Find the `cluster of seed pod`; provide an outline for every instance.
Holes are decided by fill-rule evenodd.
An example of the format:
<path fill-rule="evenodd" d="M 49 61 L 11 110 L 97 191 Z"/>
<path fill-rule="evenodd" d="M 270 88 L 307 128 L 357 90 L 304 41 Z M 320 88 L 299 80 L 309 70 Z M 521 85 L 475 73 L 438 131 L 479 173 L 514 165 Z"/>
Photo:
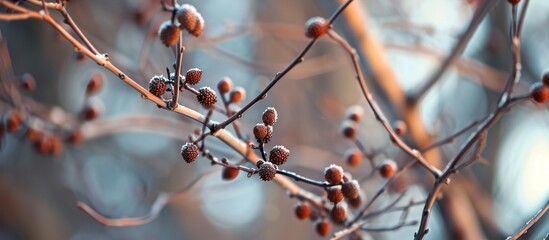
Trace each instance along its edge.
<path fill-rule="evenodd" d="M 190 68 L 184 76 L 180 76 L 180 89 L 177 91 L 184 91 L 182 90 L 187 89 L 196 95 L 197 100 L 204 108 L 209 109 L 213 108 L 217 101 L 217 95 L 215 91 L 209 87 L 202 87 L 197 90 L 192 87 L 200 82 L 202 78 L 203 71 L 197 68 Z M 149 92 L 157 97 L 162 98 L 165 93 L 169 92 L 174 91 L 175 81 L 175 74 L 169 74 L 169 79 L 161 75 L 156 75 L 151 78 L 148 85 Z"/>
<path fill-rule="evenodd" d="M 346 138 L 351 140 L 356 141 L 357 135 L 357 130 L 360 123 L 363 117 L 364 112 L 363 108 L 357 105 L 355 105 L 348 108 L 346 114 L 346 118 L 342 121 L 341 126 L 341 134 Z M 349 166 L 354 167 L 359 166 L 366 157 L 364 153 L 359 149 L 354 148 L 350 148 L 345 151 L 344 156 L 345 161 Z M 389 178 L 393 176 L 396 172 L 398 168 L 396 162 L 391 159 L 386 159 L 376 166 L 380 174 L 384 178 Z M 402 137 L 406 135 L 407 131 L 407 127 L 406 123 L 400 120 L 398 120 L 393 123 L 393 129 L 398 136 Z"/>
<path fill-rule="evenodd" d="M 322 207 L 320 207 L 313 209 L 311 203 L 304 201 L 299 201 L 294 208 L 294 212 L 297 218 L 301 220 L 309 219 L 314 222 L 315 231 L 321 236 L 326 236 L 331 232 L 332 226 L 332 222 L 336 224 L 343 224 L 347 219 L 348 206 L 356 209 L 356 208 L 360 207 L 365 200 L 365 194 L 361 189 L 357 180 L 353 180 L 351 174 L 344 172 L 343 167 L 333 164 L 325 168 L 324 173 L 325 182 L 330 186 L 325 188 L 325 196 L 327 200 L 333 204 L 328 214 L 324 214 Z M 343 202 L 344 199 L 346 203 Z"/>
<path fill-rule="evenodd" d="M 6 134 L 19 135 L 28 140 L 37 152 L 44 155 L 54 155 L 59 156 L 63 152 L 65 143 L 72 145 L 78 145 L 82 143 L 83 137 L 81 132 L 78 127 L 72 128 L 62 128 L 45 121 L 37 115 L 33 114 L 32 110 L 15 108 L 4 114 L 0 119 L 0 147 Z M 101 115 L 102 109 L 102 104 L 98 101 L 90 101 L 87 99 L 85 105 L 78 115 L 80 120 L 84 121 L 88 121 L 96 119 Z M 100 73 L 94 73 L 86 86 L 85 95 L 87 98 L 95 95 L 102 90 L 104 83 L 104 76 Z M 23 74 L 18 80 L 18 85 L 21 89 L 29 91 L 34 89 L 36 85 L 35 79 L 29 74 Z"/>
<path fill-rule="evenodd" d="M 261 180 L 266 181 L 271 181 L 276 175 L 279 166 L 287 162 L 290 154 L 290 150 L 285 147 L 281 145 L 275 145 L 270 151 L 268 155 L 261 153 L 265 158 L 257 162 L 257 166 L 259 169 L 258 173 Z M 260 150 L 263 151 L 263 145 L 271 140 L 273 133 L 273 125 L 277 122 L 278 116 L 276 109 L 272 107 L 268 107 L 262 114 L 262 122 L 255 125 L 253 129 L 253 133 L 256 140 L 260 146 Z"/>
<path fill-rule="evenodd" d="M 1 145 L 5 134 L 18 135 L 29 141 L 38 153 L 45 155 L 54 155 L 58 156 L 62 154 L 65 142 L 75 146 L 82 142 L 82 133 L 77 129 L 54 129 L 46 128 L 41 119 L 23 112 L 22 110 L 15 109 L 3 115 L 0 122 L 0 147 Z"/>
<path fill-rule="evenodd" d="M 205 23 L 204 19 L 194 6 L 188 4 L 184 4 L 175 6 L 172 13 L 173 16 L 171 20 L 166 21 L 160 25 L 158 32 L 158 36 L 163 44 L 168 47 L 175 46 L 179 39 L 181 31 L 187 30 L 189 34 L 198 37 L 203 33 L 204 29 Z"/>

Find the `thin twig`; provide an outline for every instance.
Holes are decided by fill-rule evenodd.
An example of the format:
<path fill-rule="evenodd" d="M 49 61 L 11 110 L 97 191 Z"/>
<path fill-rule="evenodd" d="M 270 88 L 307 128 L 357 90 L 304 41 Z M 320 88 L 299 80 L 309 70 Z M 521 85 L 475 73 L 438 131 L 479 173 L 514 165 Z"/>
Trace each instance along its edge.
<path fill-rule="evenodd" d="M 355 71 L 357 75 L 356 77 L 362 92 L 370 108 L 374 114 L 377 121 L 382 125 L 389 135 L 390 138 L 393 143 L 412 158 L 417 159 L 420 164 L 425 168 L 437 179 L 441 174 L 439 169 L 427 162 L 427 161 L 419 151 L 408 146 L 394 130 L 384 115 L 383 111 L 379 107 L 368 88 L 365 81 L 356 51 L 349 43 L 333 30 L 329 30 L 328 34 L 331 38 L 342 46 L 348 53 L 352 60 Z"/>
<path fill-rule="evenodd" d="M 259 101 L 265 98 L 270 89 L 276 85 L 282 78 L 296 66 L 304 60 L 305 55 L 311 48 L 318 39 L 313 37 L 305 47 L 287 67 L 280 72 L 276 74 L 268 85 L 254 98 L 247 104 L 237 112 L 235 113 L 229 118 L 218 125 L 217 124 L 217 129 L 224 129 L 228 125 L 234 121 L 242 117 L 245 112 Z M 328 20 L 328 24 L 332 24 L 339 15 L 353 0 L 348 0 L 345 4 L 341 5 Z"/>
<path fill-rule="evenodd" d="M 432 76 L 428 79 L 424 85 L 420 87 L 417 91 L 410 93 L 408 100 L 410 104 L 417 104 L 421 99 L 432 87 L 437 82 L 441 79 L 444 74 L 453 64 L 461 55 L 482 21 L 494 8 L 500 0 L 488 0 L 483 2 L 484 4 L 476 13 L 463 34 L 459 38 L 458 42 L 450 54 Z"/>
<path fill-rule="evenodd" d="M 171 108 L 175 108 L 178 104 L 179 100 L 180 86 L 180 80 L 182 64 L 183 54 L 185 48 L 183 44 L 183 32 L 182 30 L 179 34 L 179 40 L 176 47 L 177 55 L 176 53 L 176 58 L 177 58 L 174 76 L 174 79 L 172 79 L 174 82 L 174 86 L 172 98 L 170 105 Z M 167 77 L 170 78 L 170 76 Z"/>
<path fill-rule="evenodd" d="M 513 235 L 505 239 L 507 240 L 516 240 L 520 238 L 523 235 L 533 226 L 548 212 L 549 208 L 549 199 L 545 204 L 545 206 L 536 213 L 526 224 L 526 225 L 521 228 L 518 232 Z"/>

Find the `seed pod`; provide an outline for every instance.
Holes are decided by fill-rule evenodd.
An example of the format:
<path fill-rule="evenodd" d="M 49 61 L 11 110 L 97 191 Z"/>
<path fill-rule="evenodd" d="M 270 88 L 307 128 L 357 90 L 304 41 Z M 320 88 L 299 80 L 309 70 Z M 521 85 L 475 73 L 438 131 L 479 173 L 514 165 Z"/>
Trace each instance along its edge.
<path fill-rule="evenodd" d="M 98 101 L 89 101 L 82 111 L 81 114 L 84 120 L 85 120 L 89 121 L 94 120 L 100 117 L 102 113 L 104 108 L 102 103 Z"/>
<path fill-rule="evenodd" d="M 271 126 L 267 126 L 263 124 L 256 124 L 253 130 L 254 135 L 256 139 L 259 142 L 266 143 L 271 140 L 272 135 L 272 131 L 273 131 Z"/>
<path fill-rule="evenodd" d="M 188 29 L 189 33 L 194 36 L 197 37 L 199 37 L 203 32 L 205 26 L 205 22 L 201 14 L 197 12 L 196 18 L 197 16 L 197 21 L 194 28 L 192 29 Z"/>
<path fill-rule="evenodd" d="M 356 123 L 352 122 L 353 121 L 345 120 L 347 121 L 343 121 L 341 125 L 341 132 L 344 137 L 350 139 L 355 139 L 356 137 L 357 132 L 356 127 L 357 129 Z"/>
<path fill-rule="evenodd" d="M 197 68 L 191 68 L 186 72 L 185 79 L 186 82 L 191 85 L 195 85 L 199 83 L 200 82 L 202 77 L 203 71 Z"/>
<path fill-rule="evenodd" d="M 34 77 L 31 74 L 27 73 L 26 73 L 21 76 L 20 83 L 21 88 L 22 88 L 29 91 L 34 90 L 36 86 L 36 82 Z"/>
<path fill-rule="evenodd" d="M 86 94 L 88 97 L 96 94 L 100 91 L 102 90 L 104 83 L 104 75 L 100 72 L 96 72 L 91 76 L 90 80 L 87 85 L 86 90 Z"/>
<path fill-rule="evenodd" d="M 238 169 L 226 167 L 223 170 L 222 175 L 222 179 L 226 181 L 229 181 L 234 179 L 238 176 L 240 171 Z"/>
<path fill-rule="evenodd" d="M 66 138 L 66 140 L 69 144 L 74 145 L 80 145 L 82 142 L 83 141 L 83 137 L 81 131 L 77 129 L 72 129 L 74 130 L 70 131 Z"/>
<path fill-rule="evenodd" d="M 311 214 L 311 208 L 310 204 L 306 202 L 300 201 L 295 205 L 294 210 L 296 217 L 301 220 L 304 220 L 309 218 Z"/>
<path fill-rule="evenodd" d="M 215 91 L 213 90 L 209 87 L 203 87 L 199 89 L 199 95 L 197 95 L 197 99 L 200 104 L 205 108 L 208 109 L 212 108 L 217 101 L 217 97 Z"/>
<path fill-rule="evenodd" d="M 6 122 L 6 126 L 5 126 L 8 133 L 14 133 L 18 131 L 21 127 L 22 126 L 23 118 L 22 114 L 18 111 L 14 110 L 16 111 L 12 111 L 7 117 Z"/>
<path fill-rule="evenodd" d="M 265 162 L 259 167 L 259 171 L 258 173 L 262 181 L 270 181 L 275 178 L 276 172 L 276 166 L 269 162 Z"/>
<path fill-rule="evenodd" d="M 319 218 L 315 223 L 315 230 L 318 235 L 324 237 L 328 235 L 331 231 L 331 226 L 330 222 L 326 219 L 322 218 Z"/>
<path fill-rule="evenodd" d="M 330 212 L 330 216 L 333 222 L 338 223 L 340 224 L 345 222 L 346 216 L 346 208 L 341 205 L 343 204 L 335 204 Z"/>
<path fill-rule="evenodd" d="M 223 94 L 227 93 L 230 91 L 231 91 L 233 85 L 232 80 L 228 77 L 224 77 L 218 82 L 217 87 L 220 93 Z"/>
<path fill-rule="evenodd" d="M 180 23 L 179 27 L 181 30 L 185 30 L 194 29 L 197 22 L 198 21 L 197 16 L 198 13 L 195 7 L 189 4 L 184 4 L 180 6 L 179 6 L 176 11 L 176 17 L 179 23 Z"/>
<path fill-rule="evenodd" d="M 363 109 L 361 106 L 357 105 L 352 105 L 354 106 L 350 106 L 347 110 L 347 119 L 352 121 L 356 123 L 360 123 L 362 119 L 364 110 Z"/>
<path fill-rule="evenodd" d="M 404 121 L 400 120 L 398 120 L 393 123 L 393 128 L 395 132 L 398 136 L 403 137 L 407 132 L 407 125 Z"/>
<path fill-rule="evenodd" d="M 349 200 L 355 199 L 359 197 L 360 186 L 356 180 L 353 180 L 345 182 L 342 185 L 342 192 L 344 197 Z"/>
<path fill-rule="evenodd" d="M 275 145 L 271 150 L 269 154 L 269 161 L 274 164 L 279 165 L 280 165 L 284 164 L 287 160 L 289 156 L 290 152 L 288 149 L 283 146 L 279 145 Z"/>
<path fill-rule="evenodd" d="M 195 161 L 199 154 L 199 149 L 197 145 L 189 142 L 186 142 L 181 148 L 181 155 L 185 162 L 190 163 L 191 163 L 194 161 Z"/>
<path fill-rule="evenodd" d="M 327 188 L 326 189 L 327 194 L 327 198 L 330 202 L 337 203 L 341 202 L 344 198 L 341 188 L 341 186 L 337 185 L 335 186 L 331 186 Z"/>
<path fill-rule="evenodd" d="M 175 24 L 169 20 L 163 23 L 160 27 L 158 33 L 158 35 L 161 41 L 164 45 L 168 47 L 175 46 L 179 40 L 180 30 Z"/>
<path fill-rule="evenodd" d="M 29 126 L 26 131 L 25 135 L 28 140 L 32 143 L 34 143 L 40 139 L 43 135 L 43 133 L 37 129 L 31 126 Z"/>
<path fill-rule="evenodd" d="M 357 209 L 362 205 L 366 198 L 365 196 L 366 196 L 364 192 L 360 191 L 359 190 L 359 194 L 357 198 L 353 199 L 348 199 L 347 201 L 349 205 L 350 206 L 355 209 Z"/>
<path fill-rule="evenodd" d="M 262 116 L 263 124 L 273 126 L 276 122 L 278 117 L 276 109 L 272 107 L 268 107 L 263 113 Z"/>
<path fill-rule="evenodd" d="M 380 175 L 384 178 L 389 178 L 393 176 L 396 172 L 397 170 L 397 166 L 396 162 L 390 159 L 388 159 L 381 163 L 381 164 L 379 167 L 379 171 Z"/>
<path fill-rule="evenodd" d="M 332 164 L 324 169 L 324 176 L 327 182 L 328 182 L 331 184 L 338 184 L 342 182 L 343 172 L 342 166 L 341 168 L 340 166 L 333 164 Z"/>
<path fill-rule="evenodd" d="M 245 89 L 241 87 L 237 87 L 231 91 L 230 96 L 230 102 L 232 103 L 239 104 L 244 100 L 246 93 Z"/>
<path fill-rule="evenodd" d="M 320 17 L 312 17 L 306 22 L 305 27 L 305 36 L 309 38 L 317 38 L 321 36 L 327 32 L 329 28 L 329 26 L 327 22 L 324 18 Z"/>
<path fill-rule="evenodd" d="M 549 102 L 549 86 L 544 86 L 541 82 L 537 82 L 531 85 L 530 92 L 531 99 L 537 103 L 543 104 Z"/>
<path fill-rule="evenodd" d="M 37 151 L 41 154 L 43 155 L 51 153 L 52 148 L 52 144 L 51 137 L 47 136 L 42 136 L 39 140 L 34 143 L 34 146 Z"/>
<path fill-rule="evenodd" d="M 167 82 L 168 80 L 164 77 L 161 75 L 156 75 L 151 78 L 149 82 L 149 92 L 150 92 L 154 95 L 160 98 L 161 96 L 165 94 L 168 86 Z"/>
<path fill-rule="evenodd" d="M 349 166 L 354 166 L 352 167 L 359 166 L 361 163 L 363 158 L 363 154 L 360 150 L 352 148 L 350 148 L 345 152 L 344 157 L 344 158 L 346 162 Z"/>

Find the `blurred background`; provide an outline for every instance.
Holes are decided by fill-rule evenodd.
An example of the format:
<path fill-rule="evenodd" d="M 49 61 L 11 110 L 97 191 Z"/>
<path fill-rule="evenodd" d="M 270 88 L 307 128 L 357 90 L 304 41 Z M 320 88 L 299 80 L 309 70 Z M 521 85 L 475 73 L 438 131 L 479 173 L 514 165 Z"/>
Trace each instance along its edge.
<path fill-rule="evenodd" d="M 312 223 L 294 218 L 293 207 L 297 200 L 290 198 L 277 184 L 261 182 L 256 176 L 248 179 L 242 172 L 235 181 L 221 181 L 221 168 L 202 158 L 189 165 L 180 158 L 180 147 L 199 125 L 181 116 L 158 108 L 112 74 L 88 59 L 80 60 L 71 45 L 44 22 L 31 20 L 16 22 L 0 22 L 0 31 L 7 43 L 14 73 L 18 76 L 28 72 L 36 78 L 36 91 L 13 90 L 23 95 L 20 108 L 40 116 L 31 125 L 57 132 L 79 129 L 85 138 L 80 145 L 65 144 L 61 155 L 40 155 L 22 133 L 3 135 L 0 153 L 0 239 L 318 239 Z M 549 198 L 549 107 L 526 102 L 518 105 L 490 130 L 482 160 L 453 178 L 447 189 L 453 202 L 444 202 L 435 208 L 427 239 L 472 239 L 474 235 L 486 239 L 501 239 L 519 229 Z M 381 151 L 373 161 L 391 158 L 402 164 L 407 159 L 392 143 L 368 109 L 355 80 L 351 60 L 343 49 L 328 38 L 322 38 L 300 64 L 269 92 L 268 97 L 251 108 L 240 121 L 244 135 L 251 136 L 253 126 L 261 121 L 261 114 L 267 106 L 276 107 L 279 116 L 271 146 L 283 144 L 291 150 L 290 160 L 284 168 L 314 179 L 322 179 L 322 170 L 331 163 L 341 165 L 358 178 L 371 169 L 366 162 L 354 169 L 345 165 L 342 153 L 356 146 L 340 134 L 340 125 L 347 107 L 357 104 L 365 107 L 365 120 L 360 124 L 359 138 L 369 149 Z M 224 1 L 209 0 L 184 2 L 194 5 L 206 20 L 205 32 L 199 39 L 186 35 L 183 70 L 196 67 L 205 71 L 200 86 L 214 86 L 226 75 L 246 90 L 246 103 L 269 83 L 270 79 L 296 57 L 308 40 L 303 33 L 303 24 L 312 16 L 330 16 L 338 6 L 338 1 L 244 0 Z M 380 52 L 399 82 L 391 88 L 407 91 L 417 88 L 437 69 L 456 43 L 478 7 L 489 0 L 389 0 L 362 0 L 353 2 L 350 7 L 361 10 L 365 31 L 380 43 Z M 429 92 L 420 105 L 421 129 L 439 139 L 447 136 L 493 111 L 500 92 L 513 67 L 508 34 L 511 10 L 506 1 L 500 1 L 492 13 L 482 22 L 462 56 Z M 108 53 L 112 62 L 145 87 L 153 75 L 165 74 L 165 68 L 174 63 L 174 51 L 162 45 L 156 36 L 158 25 L 170 18 L 170 13 L 163 12 L 157 0 L 72 1 L 66 5 L 78 25 L 100 52 Z M 523 71 L 516 94 L 522 94 L 549 69 L 549 1 L 531 1 L 525 22 L 522 46 Z M 138 227 L 105 227 L 77 208 L 76 201 L 84 202 L 109 218 L 145 216 L 158 195 L 187 187 L 197 178 L 201 179 L 164 209 L 156 220 Z M 351 19 L 341 15 L 333 27 L 359 49 L 369 83 L 389 119 L 393 121 L 401 118 L 376 81 L 374 62 L 365 56 Z M 404 176 L 397 184 L 407 191 L 404 199 L 424 200 L 433 180 L 418 168 Z M 410 239 L 417 229 L 415 225 L 388 232 L 364 233 L 364 239 Z M 238 162 L 242 157 L 215 138 L 207 138 L 207 147 L 216 154 Z M 99 73 L 105 77 L 105 88 L 96 96 L 86 98 L 85 89 L 90 78 Z M 87 104 L 98 104 L 102 110 L 101 118 L 85 122 L 77 116 Z M 445 163 L 455 155 L 465 138 L 461 137 L 440 149 L 440 161 Z M 546 216 L 525 238 L 538 240 L 549 233 L 549 222 Z M 373 195 L 384 179 L 375 175 L 362 185 L 367 195 Z M 374 221 L 374 226 L 391 226 L 398 221 L 399 214 L 387 214 Z M 180 103 L 206 114 L 191 94 L 184 92 Z M 375 204 L 382 207 L 399 196 L 402 189 L 392 189 Z M 420 220 L 422 205 L 411 208 L 410 219 Z M 0 101 L 1 114 L 12 112 L 12 105 Z M 454 216 L 447 206 L 457 207 L 466 216 Z M 468 225 L 457 225 L 454 218 L 468 219 Z M 422 146 L 407 135 L 406 140 L 413 146 Z M 303 185 L 307 189 L 322 195 L 322 190 Z M 222 121 L 225 117 L 214 113 L 213 120 Z"/>

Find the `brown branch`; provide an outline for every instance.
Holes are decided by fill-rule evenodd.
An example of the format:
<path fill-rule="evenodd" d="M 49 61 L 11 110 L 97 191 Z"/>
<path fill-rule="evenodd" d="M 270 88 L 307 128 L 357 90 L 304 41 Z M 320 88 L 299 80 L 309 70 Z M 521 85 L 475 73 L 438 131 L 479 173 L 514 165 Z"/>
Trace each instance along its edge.
<path fill-rule="evenodd" d="M 526 225 L 521 228 L 518 232 L 513 235 L 505 239 L 508 240 L 516 240 L 520 238 L 523 235 L 533 226 L 549 211 L 549 199 L 545 204 L 545 206 L 536 213 L 526 224 Z"/>

